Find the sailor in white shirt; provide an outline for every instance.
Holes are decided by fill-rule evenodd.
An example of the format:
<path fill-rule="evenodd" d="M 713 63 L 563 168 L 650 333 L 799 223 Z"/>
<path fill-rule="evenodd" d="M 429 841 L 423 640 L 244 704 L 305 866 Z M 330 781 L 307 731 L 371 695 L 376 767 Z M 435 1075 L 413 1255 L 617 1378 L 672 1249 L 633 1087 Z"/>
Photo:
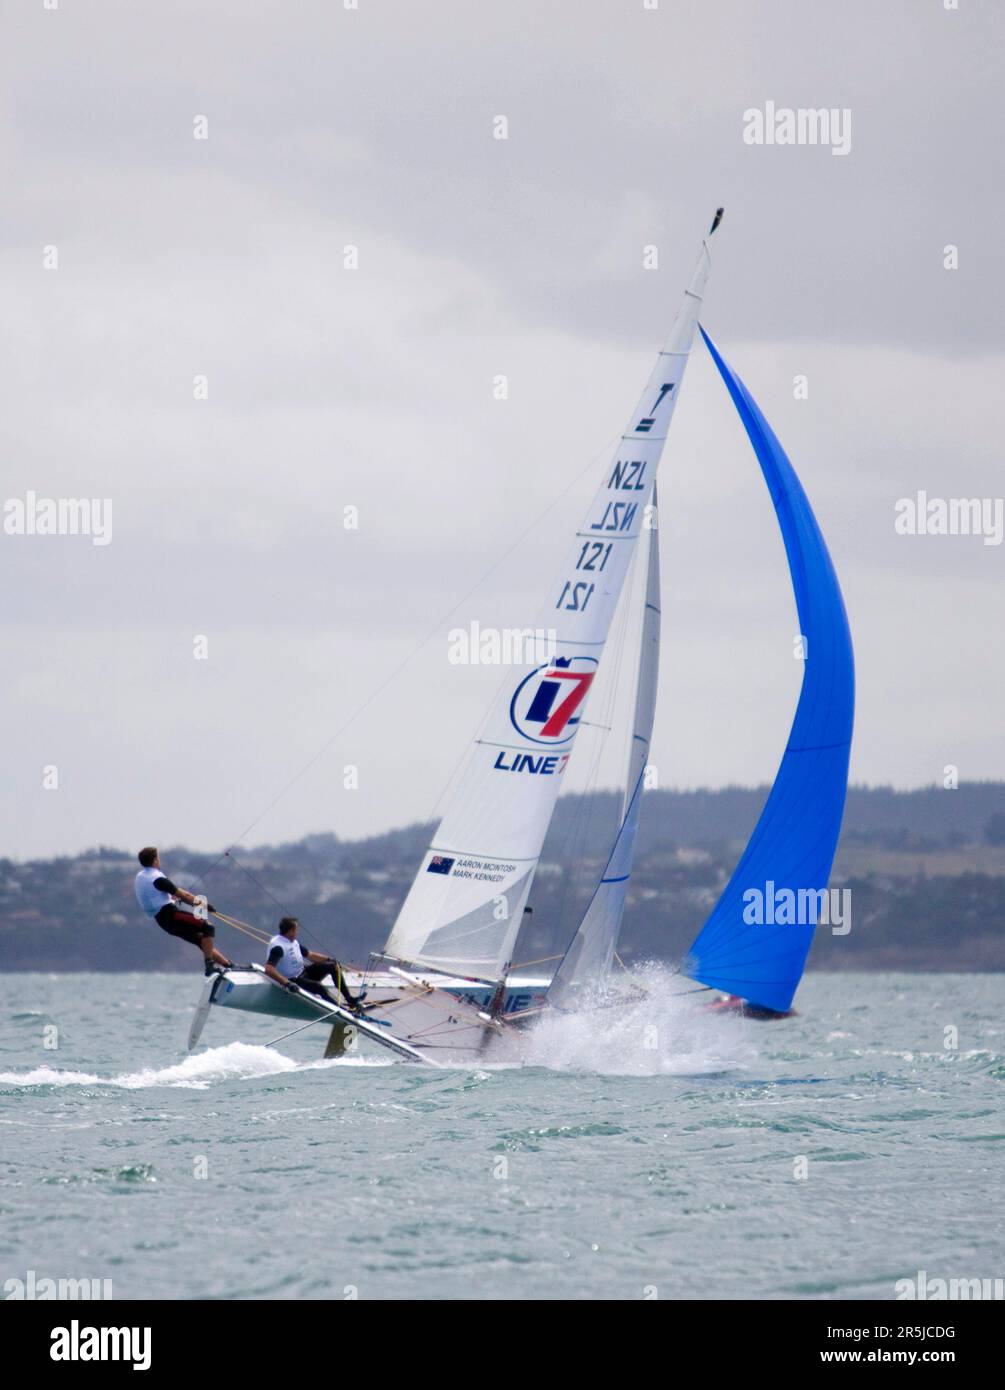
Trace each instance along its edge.
<path fill-rule="evenodd" d="M 285 917 L 279 922 L 277 934 L 270 939 L 265 973 L 276 982 L 288 988 L 295 986 L 335 1002 L 339 1002 L 319 983 L 330 973 L 349 1008 L 356 1010 L 360 1007 L 360 1000 L 351 993 L 345 983 L 341 967 L 338 961 L 319 953 L 302 949 L 297 939 L 300 923 L 295 917 Z"/>
<path fill-rule="evenodd" d="M 164 874 L 160 864 L 158 850 L 154 847 L 146 847 L 137 854 L 141 868 L 135 879 L 135 892 L 140 908 L 167 933 L 200 947 L 205 957 L 205 969 L 207 976 L 218 966 L 228 966 L 232 963 L 216 949 L 214 943 L 215 929 L 213 925 L 191 913 L 182 911 L 177 905 L 179 900 L 195 907 L 199 901 L 196 897 L 171 882 Z M 207 904 L 207 911 L 214 912 L 213 907 Z"/>

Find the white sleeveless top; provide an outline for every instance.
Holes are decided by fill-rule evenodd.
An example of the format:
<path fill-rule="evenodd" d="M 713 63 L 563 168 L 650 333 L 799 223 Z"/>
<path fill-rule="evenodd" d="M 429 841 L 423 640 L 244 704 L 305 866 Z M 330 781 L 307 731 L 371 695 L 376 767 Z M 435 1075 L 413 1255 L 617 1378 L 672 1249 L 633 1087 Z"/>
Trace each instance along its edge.
<path fill-rule="evenodd" d="M 280 933 L 275 935 L 269 942 L 270 954 L 273 948 L 279 948 L 283 953 L 282 957 L 278 962 L 275 967 L 279 973 L 288 979 L 293 979 L 300 975 L 305 968 L 305 962 L 298 941 L 288 938 Z"/>
<path fill-rule="evenodd" d="M 159 867 L 147 867 L 140 870 L 136 877 L 134 887 L 137 900 L 142 910 L 151 917 L 156 917 L 157 912 L 166 905 L 175 901 L 172 895 L 154 887 L 155 880 L 166 877 L 163 869 Z"/>

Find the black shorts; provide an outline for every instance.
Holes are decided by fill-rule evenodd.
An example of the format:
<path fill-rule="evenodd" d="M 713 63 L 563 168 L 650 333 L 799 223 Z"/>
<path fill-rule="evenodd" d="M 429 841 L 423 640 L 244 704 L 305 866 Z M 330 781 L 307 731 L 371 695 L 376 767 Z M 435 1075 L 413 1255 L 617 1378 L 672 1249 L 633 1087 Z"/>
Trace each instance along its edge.
<path fill-rule="evenodd" d="M 175 904 L 167 904 L 157 912 L 155 919 L 160 927 L 171 935 L 195 945 L 200 945 L 205 938 L 212 938 L 216 935 L 214 926 L 201 920 L 190 913 L 180 910 Z"/>

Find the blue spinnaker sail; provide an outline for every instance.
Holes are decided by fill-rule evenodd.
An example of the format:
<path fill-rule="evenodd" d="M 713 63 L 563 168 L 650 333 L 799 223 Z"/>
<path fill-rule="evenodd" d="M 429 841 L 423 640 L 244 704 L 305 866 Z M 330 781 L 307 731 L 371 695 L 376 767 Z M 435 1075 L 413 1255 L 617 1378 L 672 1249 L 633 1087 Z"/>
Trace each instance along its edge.
<path fill-rule="evenodd" d="M 729 883 L 691 949 L 684 971 L 700 982 L 774 1011 L 788 1011 L 801 977 L 817 923 L 821 891 L 827 887 L 843 815 L 854 710 L 854 666 L 850 631 L 837 577 L 808 499 L 781 445 L 750 394 L 702 328 L 703 338 L 727 387 L 759 461 L 781 529 L 794 590 L 805 656 L 802 688 L 786 750 L 760 819 Z"/>

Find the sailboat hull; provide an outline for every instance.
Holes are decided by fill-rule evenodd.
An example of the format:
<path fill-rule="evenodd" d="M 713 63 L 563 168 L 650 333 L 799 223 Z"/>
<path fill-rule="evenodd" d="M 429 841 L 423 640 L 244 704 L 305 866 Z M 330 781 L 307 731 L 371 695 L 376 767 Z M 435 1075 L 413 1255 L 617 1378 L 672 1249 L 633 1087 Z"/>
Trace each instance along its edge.
<path fill-rule="evenodd" d="M 259 972 L 250 970 L 228 971 L 226 977 L 229 987 L 218 993 L 212 1003 L 245 1011 L 306 1020 L 313 1015 L 308 1006 L 295 996 L 278 991 Z M 503 996 L 501 1013 L 507 1017 L 540 1008 L 544 1003 L 551 978 L 516 975 L 508 979 Z M 437 977 L 437 987 L 461 1001 L 480 1009 L 488 1009 L 496 991 L 493 986 L 461 977 Z M 393 988 L 401 979 L 387 971 L 365 973 L 348 967 L 344 972 L 344 979 L 354 995 L 364 984 L 370 993 L 375 988 Z M 417 972 L 405 972 L 418 981 L 425 977 Z"/>
<path fill-rule="evenodd" d="M 288 991 L 270 980 L 259 966 L 222 971 L 207 998 L 210 1006 L 273 1017 L 300 1024 L 304 1032 L 315 1022 L 322 1037 L 339 1038 L 338 1048 L 330 1046 L 326 1055 L 356 1054 L 358 1044 L 374 1045 L 405 1060 L 433 1065 L 456 1064 L 464 1065 L 517 1060 L 517 1036 L 502 1020 L 490 1018 L 480 1006 L 462 1000 L 427 977 L 420 978 L 398 969 L 367 976 L 365 1010 L 357 1014 L 327 999 L 302 991 Z M 353 971 L 349 988 L 357 988 L 362 977 Z M 206 1010 L 205 998 L 198 1009 Z"/>
<path fill-rule="evenodd" d="M 779 1011 L 763 1006 L 753 1004 L 743 998 L 729 995 L 704 1006 L 704 1013 L 728 1014 L 757 1021 L 777 1021 L 797 1016 L 798 1011 L 794 1009 Z"/>

